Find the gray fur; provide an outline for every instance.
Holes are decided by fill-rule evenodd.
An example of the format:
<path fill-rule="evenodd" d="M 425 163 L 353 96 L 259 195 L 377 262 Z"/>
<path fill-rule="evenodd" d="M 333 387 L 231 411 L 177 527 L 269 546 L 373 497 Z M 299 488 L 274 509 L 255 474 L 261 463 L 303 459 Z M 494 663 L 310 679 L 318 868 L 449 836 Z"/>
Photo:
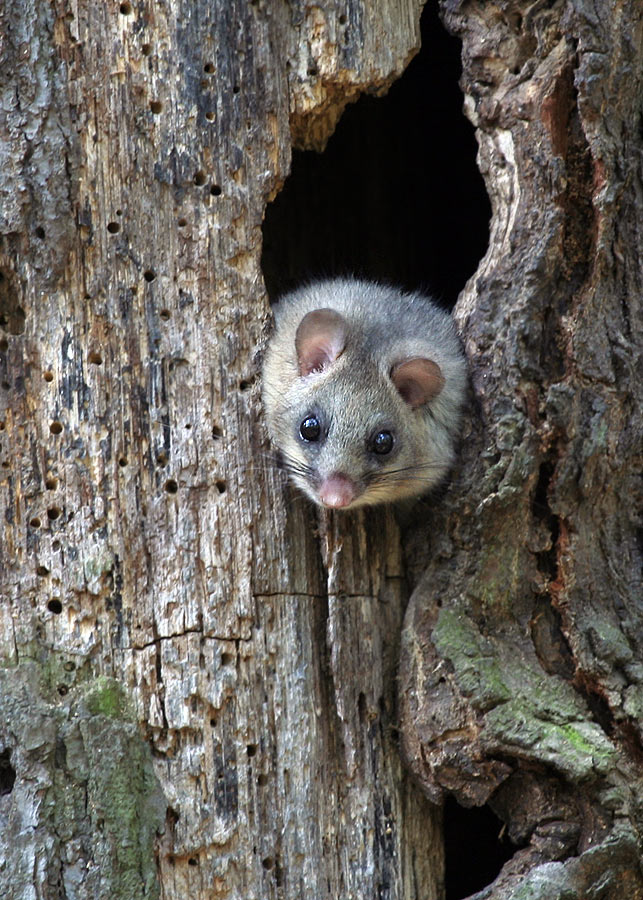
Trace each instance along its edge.
<path fill-rule="evenodd" d="M 451 317 L 421 294 L 403 292 L 397 288 L 346 278 L 311 283 L 283 297 L 275 309 L 276 328 L 267 348 L 263 370 L 263 399 L 269 433 L 275 446 L 281 450 L 294 482 L 317 503 L 321 502 L 317 492 L 320 482 L 333 473 L 342 472 L 355 482 L 359 492 L 351 507 L 393 501 L 423 493 L 445 476 L 453 460 L 453 444 L 458 432 L 466 380 L 465 362 Z M 309 311 L 328 307 L 342 314 L 349 327 L 344 351 L 328 369 L 300 377 L 295 339 L 299 323 Z M 443 391 L 423 406 L 413 409 L 403 400 L 389 377 L 394 364 L 413 357 L 429 358 L 438 364 L 445 380 Z M 302 420 L 314 409 L 321 412 L 328 427 L 325 440 L 312 445 L 302 441 L 298 431 Z M 377 429 L 394 430 L 396 447 L 389 458 L 376 458 L 368 448 L 369 438 Z"/>

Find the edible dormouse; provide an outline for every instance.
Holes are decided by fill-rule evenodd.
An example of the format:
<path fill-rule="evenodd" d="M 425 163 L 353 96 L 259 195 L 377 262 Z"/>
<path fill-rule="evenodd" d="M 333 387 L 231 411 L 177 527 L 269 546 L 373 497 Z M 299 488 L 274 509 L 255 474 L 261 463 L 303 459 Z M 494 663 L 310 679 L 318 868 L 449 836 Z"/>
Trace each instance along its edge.
<path fill-rule="evenodd" d="M 445 476 L 452 462 L 465 390 L 466 365 L 451 317 L 423 295 L 360 280 L 343 278 L 313 282 L 281 298 L 275 310 L 275 329 L 266 350 L 263 371 L 263 399 L 269 433 L 294 483 L 317 504 L 334 509 L 350 509 L 369 504 L 387 503 L 423 494 Z"/>

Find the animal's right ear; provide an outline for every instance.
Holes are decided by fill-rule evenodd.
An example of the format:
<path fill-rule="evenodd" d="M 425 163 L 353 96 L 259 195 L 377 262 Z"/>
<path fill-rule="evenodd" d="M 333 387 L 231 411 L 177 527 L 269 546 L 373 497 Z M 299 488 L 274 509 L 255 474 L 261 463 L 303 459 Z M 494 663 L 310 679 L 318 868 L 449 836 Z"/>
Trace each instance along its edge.
<path fill-rule="evenodd" d="M 301 321 L 296 332 L 295 343 L 298 358 L 299 374 L 304 376 L 314 372 L 320 372 L 331 366 L 341 354 L 345 347 L 347 331 L 347 324 L 344 318 L 337 312 L 330 308 L 322 308 L 307 313 Z"/>

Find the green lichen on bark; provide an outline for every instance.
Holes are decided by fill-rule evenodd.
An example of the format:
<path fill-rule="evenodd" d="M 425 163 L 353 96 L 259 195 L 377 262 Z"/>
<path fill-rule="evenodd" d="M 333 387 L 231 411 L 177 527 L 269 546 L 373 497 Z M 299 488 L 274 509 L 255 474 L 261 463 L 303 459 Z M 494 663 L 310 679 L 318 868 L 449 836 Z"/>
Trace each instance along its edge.
<path fill-rule="evenodd" d="M 587 711 L 582 700 L 569 683 L 560 677 L 546 674 L 534 659 L 529 659 L 518 649 L 503 641 L 481 635 L 469 618 L 452 609 L 442 609 L 433 632 L 433 641 L 440 655 L 449 661 L 460 689 L 475 709 L 484 714 L 481 738 L 490 749 L 498 745 L 511 746 L 520 757 L 552 766 L 576 782 L 606 771 L 615 761 L 618 752 L 599 726 L 587 719 Z"/>
<path fill-rule="evenodd" d="M 515 748 L 517 754 L 523 758 L 545 763 L 560 772 L 573 781 L 578 782 L 606 771 L 616 758 L 617 752 L 598 726 L 591 722 L 575 721 L 561 724 L 540 718 L 535 708 L 524 696 L 514 701 L 504 704 L 489 712 L 485 718 L 483 735 L 490 743 L 501 742 L 506 746 Z"/>
<path fill-rule="evenodd" d="M 490 642 L 484 639 L 467 618 L 455 609 L 445 609 L 440 612 L 439 618 L 433 633 L 433 638 L 436 648 L 443 657 L 449 659 L 454 667 L 460 688 L 467 696 L 475 698 L 476 705 L 481 709 L 491 708 L 511 698 L 510 689 L 504 680 L 502 671 Z"/>
<path fill-rule="evenodd" d="M 6 865 L 0 872 L 0 895 L 27 898 L 35 866 L 50 887 L 62 896 L 89 896 L 102 900 L 146 900 L 159 897 L 154 850 L 155 836 L 163 825 L 166 803 L 152 767 L 151 754 L 134 721 L 131 704 L 119 683 L 111 679 L 79 677 L 55 699 L 51 690 L 56 675 L 65 672 L 74 681 L 63 660 L 50 653 L 45 666 L 29 661 L 9 671 L 0 671 L 0 741 L 12 750 L 12 762 L 16 771 L 16 783 L 4 809 L 7 825 L 2 849 Z M 37 827 L 26 832 L 19 825 L 26 814 Z"/>
<path fill-rule="evenodd" d="M 103 677 L 99 678 L 89 686 L 83 698 L 88 710 L 92 716 L 102 715 L 114 719 L 122 718 L 133 722 L 132 708 L 120 684 L 114 680 Z"/>

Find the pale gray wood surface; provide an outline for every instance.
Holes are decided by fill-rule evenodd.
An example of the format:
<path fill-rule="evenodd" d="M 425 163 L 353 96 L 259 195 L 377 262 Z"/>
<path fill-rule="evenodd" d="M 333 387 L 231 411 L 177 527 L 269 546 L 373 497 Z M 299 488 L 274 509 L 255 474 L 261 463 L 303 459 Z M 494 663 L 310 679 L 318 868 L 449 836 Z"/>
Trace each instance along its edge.
<path fill-rule="evenodd" d="M 172 898 L 436 897 L 442 875 L 436 813 L 409 782 L 396 749 L 395 674 L 405 595 L 396 525 L 386 513 L 324 536 L 311 509 L 288 493 L 269 458 L 260 416 L 257 354 L 269 312 L 259 267 L 262 213 L 288 173 L 291 144 L 322 147 L 345 105 L 365 89 L 384 90 L 419 47 L 419 0 L 360 2 L 132 2 L 5 5 L 0 12 L 2 51 L 0 215 L 1 405 L 1 655 L 0 735 L 3 770 L 0 893 L 4 898 Z"/>

